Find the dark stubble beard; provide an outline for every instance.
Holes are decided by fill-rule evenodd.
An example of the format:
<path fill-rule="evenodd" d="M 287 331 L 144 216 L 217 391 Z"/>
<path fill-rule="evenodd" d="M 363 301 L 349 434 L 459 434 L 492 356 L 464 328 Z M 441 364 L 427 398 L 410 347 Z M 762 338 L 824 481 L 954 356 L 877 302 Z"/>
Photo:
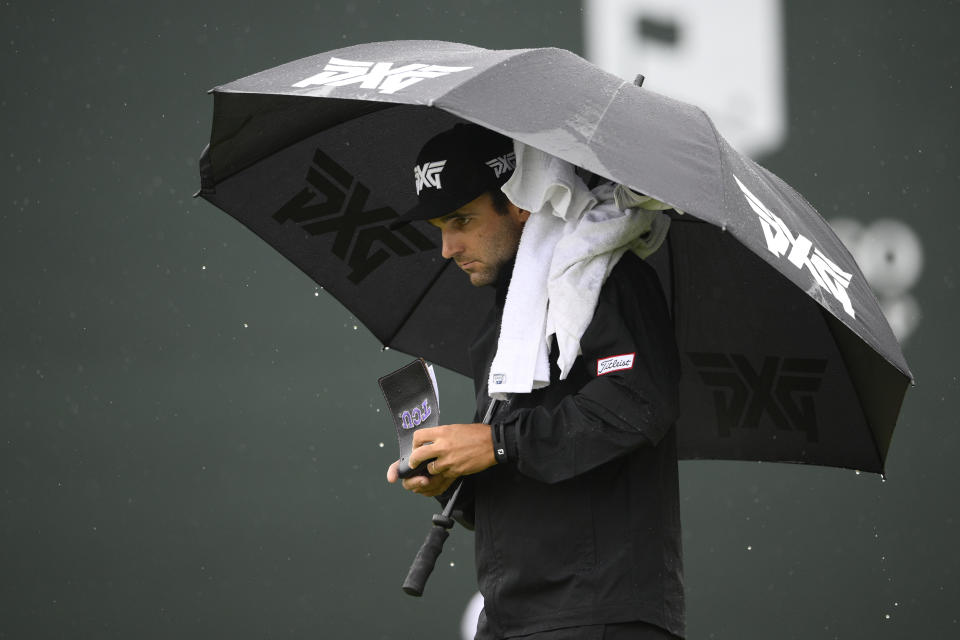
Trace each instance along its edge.
<path fill-rule="evenodd" d="M 468 274 L 472 285 L 477 287 L 494 285 L 511 275 L 507 270 L 512 270 L 519 245 L 523 224 L 518 222 L 509 221 L 493 240 L 489 249 L 489 254 L 484 261 L 487 265 L 484 270 Z"/>

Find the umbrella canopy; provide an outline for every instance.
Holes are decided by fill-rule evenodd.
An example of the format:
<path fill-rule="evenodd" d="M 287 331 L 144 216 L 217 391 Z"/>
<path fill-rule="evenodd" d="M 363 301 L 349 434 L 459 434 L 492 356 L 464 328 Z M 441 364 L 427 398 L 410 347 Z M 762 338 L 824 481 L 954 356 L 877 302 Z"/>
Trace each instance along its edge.
<path fill-rule="evenodd" d="M 416 204 L 413 171 L 418 150 L 427 139 L 463 120 L 480 124 L 676 207 L 666 245 L 651 258 L 671 304 L 683 366 L 678 434 L 681 457 L 803 462 L 881 472 L 905 391 L 912 377 L 893 334 L 853 258 L 813 207 L 785 182 L 730 147 L 701 110 L 628 83 L 561 49 L 491 50 L 439 41 L 396 41 L 347 47 L 286 64 L 215 88 L 212 138 L 201 158 L 201 195 L 251 229 L 337 298 L 386 345 L 466 374 L 468 343 L 492 302 L 492 291 L 470 287 L 464 274 L 441 257 L 439 233 L 426 222 L 390 229 L 390 221 Z"/>

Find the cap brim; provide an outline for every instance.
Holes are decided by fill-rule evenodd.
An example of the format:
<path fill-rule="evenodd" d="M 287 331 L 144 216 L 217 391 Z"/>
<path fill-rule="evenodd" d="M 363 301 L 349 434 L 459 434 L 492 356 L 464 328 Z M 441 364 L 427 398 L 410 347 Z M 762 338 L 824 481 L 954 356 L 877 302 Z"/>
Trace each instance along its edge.
<path fill-rule="evenodd" d="M 436 199 L 431 202 L 421 202 L 391 222 L 388 227 L 392 230 L 409 223 L 413 221 L 433 219 L 447 215 L 472 201 L 483 194 L 486 190 L 481 190 L 476 196 L 463 196 L 446 199 Z"/>
<path fill-rule="evenodd" d="M 387 227 L 392 230 L 415 221 L 427 220 L 444 215 L 446 213 L 436 213 L 434 208 L 425 206 L 421 203 L 392 221 Z M 451 211 L 457 208 L 456 206 Z"/>

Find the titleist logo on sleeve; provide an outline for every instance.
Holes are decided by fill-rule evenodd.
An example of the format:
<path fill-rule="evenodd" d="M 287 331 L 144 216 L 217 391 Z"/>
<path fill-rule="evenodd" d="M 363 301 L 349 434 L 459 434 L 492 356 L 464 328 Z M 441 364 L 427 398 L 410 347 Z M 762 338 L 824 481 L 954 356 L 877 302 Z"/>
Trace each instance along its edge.
<path fill-rule="evenodd" d="M 603 375 L 612 372 L 621 370 L 632 369 L 634 362 L 635 353 L 629 353 L 601 359 L 597 360 L 597 375 Z"/>

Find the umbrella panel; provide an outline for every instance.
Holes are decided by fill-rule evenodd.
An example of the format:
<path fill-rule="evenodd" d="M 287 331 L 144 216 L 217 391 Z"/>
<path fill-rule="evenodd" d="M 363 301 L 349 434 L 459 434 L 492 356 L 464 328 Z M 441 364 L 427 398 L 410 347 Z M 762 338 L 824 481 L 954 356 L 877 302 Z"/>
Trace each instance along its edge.
<path fill-rule="evenodd" d="M 469 287 L 466 277 L 440 256 L 440 231 L 422 221 L 393 230 L 388 225 L 400 214 L 416 204 L 412 168 L 423 141 L 460 120 L 443 111 L 396 105 L 389 114 L 383 111 L 314 134 L 238 172 L 218 184 L 205 197 L 230 214 L 279 251 L 344 304 L 384 344 L 466 374 L 470 370 L 463 335 L 472 335 L 478 326 L 491 303 L 491 292 Z M 413 109 L 417 117 L 403 117 Z"/>
<path fill-rule="evenodd" d="M 681 386 L 682 414 L 678 427 L 680 449 L 684 458 L 742 459 L 808 463 L 880 471 L 887 442 L 878 443 L 868 423 L 851 382 L 846 359 L 834 337 L 833 317 L 730 235 L 711 225 L 681 219 L 675 221 L 670 230 L 669 256 L 674 318 L 683 365 Z"/>
<path fill-rule="evenodd" d="M 363 115 L 394 107 L 394 104 L 359 100 L 341 99 L 322 102 L 295 96 L 268 94 L 227 94 L 214 92 L 214 119 L 210 143 L 201 160 L 203 184 L 201 192 L 212 192 L 214 187 L 231 176 L 284 149 L 314 134 Z"/>

